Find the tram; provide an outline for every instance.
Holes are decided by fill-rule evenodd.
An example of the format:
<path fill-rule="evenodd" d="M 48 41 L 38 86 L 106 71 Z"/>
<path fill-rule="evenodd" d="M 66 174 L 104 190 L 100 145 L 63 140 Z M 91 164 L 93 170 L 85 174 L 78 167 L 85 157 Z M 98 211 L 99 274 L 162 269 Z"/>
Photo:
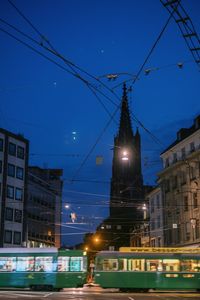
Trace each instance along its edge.
<path fill-rule="evenodd" d="M 94 277 L 97 284 L 104 288 L 117 288 L 123 291 L 147 291 L 150 289 L 164 290 L 168 289 L 173 290 L 189 290 L 191 289 L 200 290 L 200 248 L 135 248 L 122 247 L 119 251 L 102 251 L 97 253 L 95 262 L 96 268 Z"/>
<path fill-rule="evenodd" d="M 30 288 L 33 290 L 40 290 L 44 289 L 51 290 L 55 289 L 58 290 L 64 288 L 81 287 L 86 283 L 87 273 L 87 255 L 85 251 L 77 250 L 60 250 L 56 248 L 0 248 L 0 287 L 11 287 Z"/>

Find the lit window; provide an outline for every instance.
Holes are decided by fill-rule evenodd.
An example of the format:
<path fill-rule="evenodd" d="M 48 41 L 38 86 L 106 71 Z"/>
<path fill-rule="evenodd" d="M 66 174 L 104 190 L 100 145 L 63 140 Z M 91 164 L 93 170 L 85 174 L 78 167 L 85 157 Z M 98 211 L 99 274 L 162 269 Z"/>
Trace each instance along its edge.
<path fill-rule="evenodd" d="M 145 260 L 143 259 L 129 259 L 128 262 L 128 270 L 131 271 L 145 271 Z"/>
<path fill-rule="evenodd" d="M 169 271 L 178 272 L 180 269 L 180 261 L 177 259 L 163 259 L 163 270 L 169 272 Z"/>
<path fill-rule="evenodd" d="M 161 271 L 163 270 L 162 261 L 163 260 L 153 259 L 151 260 L 146 260 L 147 267 L 147 271 L 153 271 L 151 272 Z"/>
<path fill-rule="evenodd" d="M 23 272 L 21 271 L 28 272 L 34 271 L 34 257 L 18 257 L 17 260 L 17 264 L 16 271 Z"/>
<path fill-rule="evenodd" d="M 187 260 L 183 260 L 181 263 L 181 270 L 184 272 L 199 272 L 200 270 L 200 261 L 198 260 L 193 260 L 189 259 Z"/>
<path fill-rule="evenodd" d="M 104 259 L 102 263 L 103 263 L 102 265 L 103 271 L 117 271 L 118 269 L 118 260 L 116 259 Z"/>
<path fill-rule="evenodd" d="M 11 272 L 16 270 L 16 257 L 0 257 L 0 272 Z"/>
<path fill-rule="evenodd" d="M 62 272 L 69 271 L 69 257 L 60 257 L 62 256 L 58 257 L 58 263 L 57 268 L 58 272 Z"/>
<path fill-rule="evenodd" d="M 35 271 L 38 272 L 52 272 L 53 270 L 53 258 L 50 256 L 45 257 L 41 256 L 40 257 L 36 257 L 35 260 Z"/>
<path fill-rule="evenodd" d="M 70 262 L 70 271 L 74 272 L 81 271 L 83 268 L 83 258 L 81 257 L 71 257 Z"/>

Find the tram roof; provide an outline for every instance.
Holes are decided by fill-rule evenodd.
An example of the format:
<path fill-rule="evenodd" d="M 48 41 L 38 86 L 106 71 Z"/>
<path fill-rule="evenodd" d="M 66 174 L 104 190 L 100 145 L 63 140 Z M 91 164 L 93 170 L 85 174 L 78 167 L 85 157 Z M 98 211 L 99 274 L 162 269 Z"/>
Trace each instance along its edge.
<path fill-rule="evenodd" d="M 21 254 L 26 253 L 57 253 L 58 251 L 58 249 L 54 247 L 42 248 L 22 248 L 24 247 L 18 248 L 20 247 L 16 248 L 14 247 L 12 248 L 0 248 L 0 253 L 4 253 L 6 254 L 13 253 L 17 253 Z"/>

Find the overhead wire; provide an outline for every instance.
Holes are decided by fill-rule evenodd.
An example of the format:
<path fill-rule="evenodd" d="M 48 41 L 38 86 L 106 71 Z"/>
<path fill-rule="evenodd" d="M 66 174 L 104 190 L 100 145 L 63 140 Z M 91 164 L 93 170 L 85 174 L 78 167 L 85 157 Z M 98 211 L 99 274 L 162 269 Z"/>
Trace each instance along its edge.
<path fill-rule="evenodd" d="M 140 75 L 143 70 L 143 69 L 150 57 L 157 45 L 165 31 L 169 23 L 172 18 L 176 8 L 177 8 L 179 4 L 179 0 L 178 3 L 174 8 L 167 20 L 161 31 L 155 41 L 153 45 L 147 55 L 143 63 L 136 74 L 134 80 L 130 79 L 129 79 L 123 82 L 128 82 L 132 81 L 132 84 L 133 85 L 137 79 L 138 79 Z M 114 89 L 122 85 L 122 82 L 119 86 L 119 84 L 112 88 Z"/>
<path fill-rule="evenodd" d="M 95 91 L 92 89 L 94 89 L 110 100 L 111 100 L 110 97 L 109 97 L 100 91 L 96 87 L 91 85 L 88 81 L 84 79 L 76 72 L 72 66 L 72 65 L 75 66 L 76 65 L 70 62 L 70 61 L 65 59 L 64 57 L 59 54 L 47 39 L 44 40 L 50 45 L 53 50 L 53 53 L 50 48 L 45 47 L 42 43 L 39 43 L 35 40 L 26 34 L 24 34 L 20 29 L 19 31 L 16 27 L 1 19 L 0 20 L 26 37 L 30 39 L 35 43 L 38 44 L 47 50 L 54 54 L 55 54 L 61 58 L 71 68 L 72 72 L 61 66 L 61 65 L 56 62 L 53 63 L 55 63 L 62 68 L 67 71 L 72 75 L 75 76 L 84 82 L 94 94 L 95 95 L 97 99 L 106 111 L 108 113 L 112 120 L 114 120 L 114 118 L 100 99 L 97 95 Z M 12 37 L 16 39 L 20 42 L 21 42 L 28 47 L 52 62 L 54 61 L 48 57 L 19 39 L 10 34 L 6 31 L 2 29 L 0 29 L 1 30 L 8 34 Z M 160 141 L 140 122 L 136 116 L 134 116 L 135 121 L 149 134 L 150 134 L 155 141 L 160 143 Z M 30 21 L 27 21 L 42 38 L 44 37 L 36 28 Z M 153 47 L 151 50 L 143 65 L 145 64 L 151 54 L 153 50 Z M 94 78 L 100 82 L 99 79 L 86 72 L 88 76 L 89 75 L 93 78 Z M 26 21 L 27 20 L 28 20 L 21 12 L 20 13 L 21 16 L 22 14 Z M 111 91 L 110 87 L 109 89 L 105 84 L 103 85 Z M 10 0 L 9 1 L 9 3 L 13 3 Z M 82 167 L 84 164 L 86 163 L 82 163 Z M 16 8 L 15 4 L 13 6 Z M 120 106 L 121 105 L 118 106 L 118 110 Z M 16 10 L 19 12 L 19 9 Z M 83 70 L 81 69 L 81 71 L 85 71 Z M 141 69 L 142 70 L 143 66 Z M 136 80 L 137 76 L 135 79 Z"/>
<path fill-rule="evenodd" d="M 89 82 L 85 80 L 75 71 L 73 67 L 77 67 L 76 65 L 67 60 L 61 55 L 57 52 L 50 42 L 45 38 L 46 39 L 45 40 L 52 49 L 52 50 L 47 47 L 44 46 L 43 43 L 40 43 L 40 46 L 44 47 L 47 50 L 61 58 L 69 67 L 70 64 L 70 68 L 75 72 L 77 73 L 73 74 L 80 79 L 89 87 Z M 135 78 L 132 84 L 135 82 L 142 70 L 147 61 L 152 53 L 162 34 L 167 26 L 170 19 L 171 15 L 170 16 L 166 23 L 157 40 L 154 44 L 152 48 L 140 69 L 135 77 Z M 10 0 L 8 0 L 9 2 L 31 26 L 40 36 L 41 38 L 45 37 L 41 33 L 24 15 Z M 151 133 L 134 115 L 135 120 L 145 131 L 151 135 L 154 140 L 158 142 L 158 139 L 153 135 Z M 79 69 L 99 82 L 110 91 L 114 92 L 104 84 L 97 78 L 80 68 L 78 67 Z M 104 104 L 103 106 L 104 108 L 111 118 L 113 121 L 113 115 L 112 117 L 110 113 L 106 108 Z M 100 100 L 95 93 L 97 100 L 100 101 L 101 105 L 103 104 Z M 90 90 L 92 90 L 93 86 L 90 86 Z M 85 163 L 84 161 L 81 165 L 83 166 Z M 11 25 L 11 27 L 16 29 L 15 27 Z M 120 106 L 121 105 L 118 106 L 118 110 Z M 33 41 L 37 43 L 35 40 Z M 24 36 L 28 37 L 27 35 Z M 115 111 L 114 114 L 115 116 Z"/>

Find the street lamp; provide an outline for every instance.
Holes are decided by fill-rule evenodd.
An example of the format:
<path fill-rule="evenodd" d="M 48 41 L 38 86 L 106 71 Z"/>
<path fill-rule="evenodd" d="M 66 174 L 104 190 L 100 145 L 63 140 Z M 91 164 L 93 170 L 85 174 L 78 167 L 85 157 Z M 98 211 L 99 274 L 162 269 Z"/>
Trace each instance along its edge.
<path fill-rule="evenodd" d="M 122 151 L 121 158 L 122 161 L 128 161 L 129 159 L 129 153 L 127 149 L 123 149 Z"/>

